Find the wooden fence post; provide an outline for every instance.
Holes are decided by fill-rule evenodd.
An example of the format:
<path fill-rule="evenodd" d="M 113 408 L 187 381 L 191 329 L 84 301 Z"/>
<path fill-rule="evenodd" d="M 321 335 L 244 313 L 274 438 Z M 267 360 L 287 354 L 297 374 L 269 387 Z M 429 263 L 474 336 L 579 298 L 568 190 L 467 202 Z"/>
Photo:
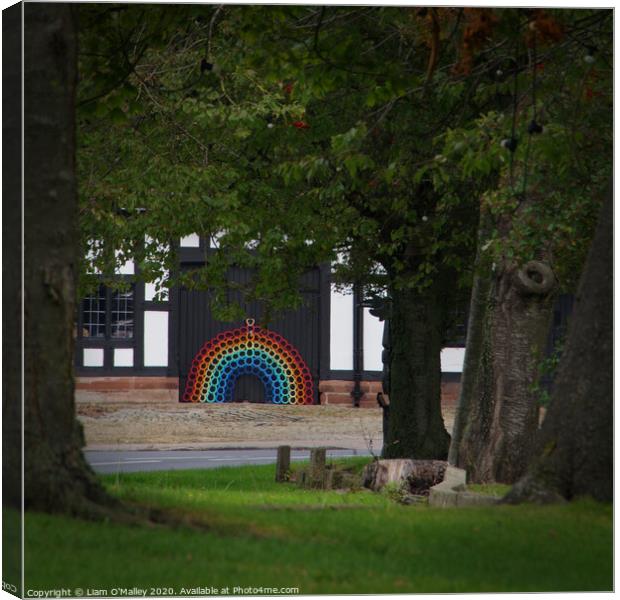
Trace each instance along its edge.
<path fill-rule="evenodd" d="M 290 446 L 278 446 L 277 451 L 276 476 L 275 477 L 276 482 L 281 482 L 288 481 L 289 477 L 291 448 Z"/>
<path fill-rule="evenodd" d="M 310 455 L 310 485 L 313 487 L 324 487 L 325 483 L 326 450 L 325 448 L 316 448 L 311 450 Z"/>

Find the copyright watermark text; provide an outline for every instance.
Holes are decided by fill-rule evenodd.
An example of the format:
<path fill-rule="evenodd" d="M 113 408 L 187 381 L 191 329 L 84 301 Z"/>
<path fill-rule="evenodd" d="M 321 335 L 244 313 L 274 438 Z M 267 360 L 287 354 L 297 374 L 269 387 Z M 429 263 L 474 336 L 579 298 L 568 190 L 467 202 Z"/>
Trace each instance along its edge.
<path fill-rule="evenodd" d="M 72 589 L 68 588 L 58 588 L 54 589 L 28 589 L 26 592 L 26 597 L 33 598 L 54 598 L 71 597 L 74 595 Z"/>
<path fill-rule="evenodd" d="M 90 588 L 72 588 L 30 589 L 26 590 L 25 598 L 85 598 L 146 597 L 184 596 L 192 597 L 246 595 L 300 595 L 299 587 L 240 586 L 234 586 L 218 587 L 205 585 L 193 587 L 160 587 L 140 588 L 136 587 Z"/>

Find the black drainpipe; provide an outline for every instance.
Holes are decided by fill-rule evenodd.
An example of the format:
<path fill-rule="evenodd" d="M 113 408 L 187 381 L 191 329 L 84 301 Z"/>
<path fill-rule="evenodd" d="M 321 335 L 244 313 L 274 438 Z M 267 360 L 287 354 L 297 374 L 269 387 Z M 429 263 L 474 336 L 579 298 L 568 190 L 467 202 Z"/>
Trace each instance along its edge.
<path fill-rule="evenodd" d="M 353 373 L 354 387 L 352 393 L 354 407 L 359 407 L 362 394 L 361 387 L 361 383 L 363 368 L 363 310 L 361 285 L 354 285 L 353 302 L 354 307 L 353 312 Z"/>

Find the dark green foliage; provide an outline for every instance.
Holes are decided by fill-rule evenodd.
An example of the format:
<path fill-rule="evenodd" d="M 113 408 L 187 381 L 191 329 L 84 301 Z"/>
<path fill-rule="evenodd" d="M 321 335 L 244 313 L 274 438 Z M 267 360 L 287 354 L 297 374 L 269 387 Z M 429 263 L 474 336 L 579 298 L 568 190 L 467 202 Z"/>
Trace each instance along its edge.
<path fill-rule="evenodd" d="M 211 287 L 214 303 L 228 318 L 236 312 L 225 297 L 226 271 L 232 262 L 256 268 L 258 275 L 244 294 L 265 300 L 279 310 L 300 301 L 295 292 L 299 274 L 311 264 L 340 257 L 336 275 L 343 282 L 361 281 L 372 291 L 404 286 L 420 289 L 445 276 L 467 288 L 471 277 L 479 203 L 493 214 L 497 227 L 530 193 L 538 199 L 512 226 L 508 247 L 498 228 L 484 247 L 490 260 L 533 258 L 543 243 L 555 256 L 554 268 L 567 289 L 579 273 L 596 214 L 595 192 L 610 173 L 611 113 L 609 11 L 539 11 L 441 8 L 430 13 L 413 8 L 355 7 L 82 6 L 79 119 L 83 246 L 100 239 L 104 245 L 92 263 L 111 274 L 115 258 L 110 248 L 136 256 L 145 278 L 153 278 L 175 264 L 167 245 L 194 231 L 206 236 L 220 235 L 221 250 L 202 271 L 186 275 L 185 284 Z M 478 56 L 468 57 L 465 41 L 477 28 L 489 35 Z M 439 57 L 429 80 L 433 18 L 439 24 Z M 499 142 L 512 131 L 519 143 L 512 159 Z M 594 62 L 580 60 L 583 48 L 597 42 Z M 533 120 L 544 129 L 535 135 L 527 132 Z M 518 90 L 517 114 L 511 94 Z M 538 29 L 536 45 L 531 41 L 535 25 Z"/>
<path fill-rule="evenodd" d="M 143 249 L 144 235 L 166 244 L 194 231 L 209 237 L 223 231 L 218 252 L 203 272 L 191 274 L 185 282 L 212 288 L 214 303 L 227 317 L 235 312 L 225 301 L 226 270 L 233 262 L 256 268 L 257 277 L 245 294 L 266 300 L 277 309 L 296 303 L 295 289 L 299 273 L 312 264 L 342 256 L 338 274 L 342 282 L 360 281 L 383 291 L 391 284 L 423 288 L 447 266 L 463 270 L 476 221 L 477 202 L 455 194 L 439 203 L 430 180 L 419 168 L 434 160 L 433 138 L 449 122 L 469 87 L 443 71 L 435 76 L 436 85 L 422 97 L 419 91 L 425 80 L 427 22 L 406 9 L 289 7 L 161 8 L 147 13 L 142 6 L 120 11 L 86 7 L 83 21 L 80 159 L 85 243 L 103 239 L 105 248 L 93 262 L 103 272 L 113 272 L 112 246 L 137 257 L 145 277 L 152 277 L 173 263 L 167 250 L 152 243 Z M 118 65 L 119 86 L 105 95 L 110 79 L 101 74 L 112 68 L 112 54 Z M 446 66 L 456 59 L 456 37 L 441 57 Z M 206 59 L 213 69 L 200 69 Z"/>

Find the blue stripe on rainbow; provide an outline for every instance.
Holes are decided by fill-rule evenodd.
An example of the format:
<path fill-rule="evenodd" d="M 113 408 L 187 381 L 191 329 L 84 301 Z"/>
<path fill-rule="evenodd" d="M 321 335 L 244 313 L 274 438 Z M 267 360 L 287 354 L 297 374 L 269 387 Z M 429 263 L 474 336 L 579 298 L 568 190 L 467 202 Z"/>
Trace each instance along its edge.
<path fill-rule="evenodd" d="M 232 330 L 219 334 L 203 345 L 194 358 L 187 380 L 183 401 L 190 402 L 225 402 L 232 401 L 236 382 L 240 376 L 248 374 L 255 375 L 264 383 L 267 402 L 278 404 L 312 404 L 314 398 L 312 377 L 305 362 L 299 353 L 285 338 L 274 332 L 253 325 L 250 319 L 246 328 Z"/>

